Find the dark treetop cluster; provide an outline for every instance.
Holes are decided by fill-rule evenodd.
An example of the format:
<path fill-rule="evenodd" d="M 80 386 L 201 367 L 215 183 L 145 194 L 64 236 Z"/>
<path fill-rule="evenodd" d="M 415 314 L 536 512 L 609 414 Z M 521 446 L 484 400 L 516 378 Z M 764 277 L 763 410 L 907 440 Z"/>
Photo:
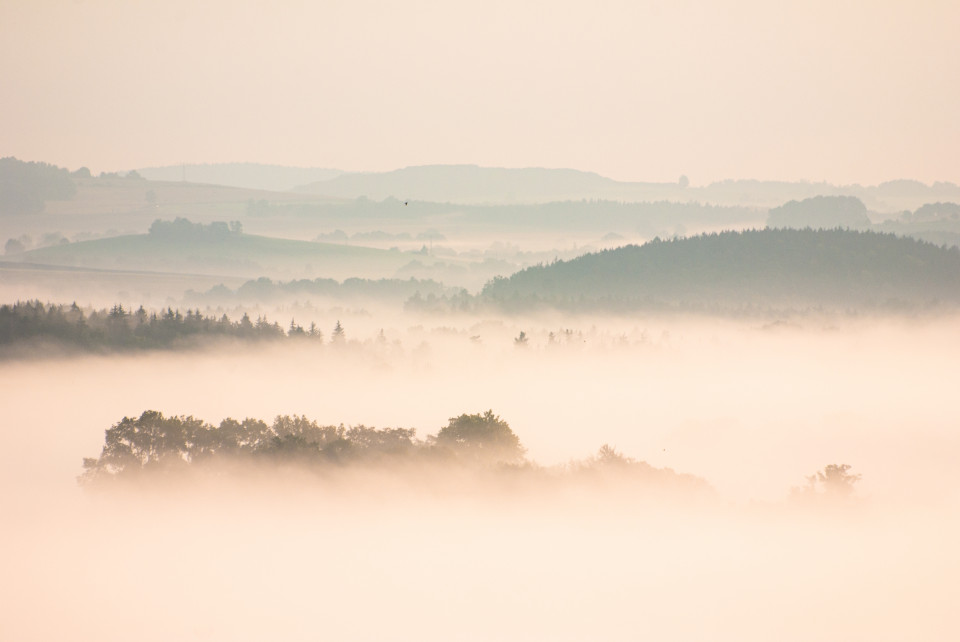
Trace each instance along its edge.
<path fill-rule="evenodd" d="M 418 440 L 415 429 L 399 428 L 376 429 L 364 426 L 320 425 L 302 416 L 277 416 L 271 424 L 257 419 L 224 419 L 217 427 L 190 416 L 166 416 L 156 411 L 146 411 L 138 417 L 126 417 L 106 431 L 105 442 L 100 457 L 83 459 L 84 472 L 78 480 L 84 484 L 162 477 L 189 471 L 211 471 L 221 475 L 234 464 L 294 466 L 317 472 L 329 472 L 357 466 L 384 471 L 421 470 L 482 471 L 526 475 L 529 480 L 562 478 L 586 480 L 612 476 L 627 478 L 651 488 L 711 492 L 704 480 L 630 459 L 605 444 L 595 456 L 552 469 L 540 468 L 525 457 L 525 449 L 506 421 L 489 411 L 453 417 L 437 434 Z"/>

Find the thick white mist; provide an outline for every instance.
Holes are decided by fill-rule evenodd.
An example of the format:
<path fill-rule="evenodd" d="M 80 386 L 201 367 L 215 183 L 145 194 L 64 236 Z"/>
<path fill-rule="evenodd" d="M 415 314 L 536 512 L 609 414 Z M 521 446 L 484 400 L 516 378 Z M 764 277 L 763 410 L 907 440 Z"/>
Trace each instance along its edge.
<path fill-rule="evenodd" d="M 387 329 L 384 346 L 362 324 L 346 325 L 353 344 L 316 346 L 6 362 L 0 365 L 0 411 L 4 569 L 0 600 L 9 607 L 0 627 L 4 639 L 413 640 L 479 640 L 484 639 L 949 640 L 958 634 L 949 593 L 960 564 L 954 541 L 959 537 L 957 413 L 951 389 L 957 354 L 954 319 L 901 321 L 838 320 L 762 329 L 759 323 L 633 319 L 447 321 Z M 626 496 L 544 497 L 535 493 L 422 492 L 359 476 L 348 486 L 328 487 L 290 478 L 92 495 L 75 486 L 81 458 L 99 454 L 104 430 L 124 416 L 152 409 L 217 421 L 228 416 L 270 419 L 277 414 L 304 414 L 320 422 L 415 427 L 421 437 L 437 431 L 452 416 L 491 408 L 509 422 L 535 461 L 548 465 L 587 456 L 606 442 L 633 457 L 704 477 L 719 491 L 717 503 L 656 506 Z M 829 463 L 848 463 L 861 475 L 857 503 L 827 511 L 789 503 L 789 490 Z M 558 346 L 546 342 L 564 326 L 575 330 Z M 525 349 L 513 344 L 521 328 L 531 337 Z"/>

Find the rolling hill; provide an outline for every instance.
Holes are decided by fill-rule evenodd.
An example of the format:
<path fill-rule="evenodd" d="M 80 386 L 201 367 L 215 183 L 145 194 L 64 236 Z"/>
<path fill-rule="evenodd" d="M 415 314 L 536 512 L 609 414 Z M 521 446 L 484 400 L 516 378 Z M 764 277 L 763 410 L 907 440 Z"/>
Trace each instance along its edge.
<path fill-rule="evenodd" d="M 258 190 L 282 192 L 290 190 L 296 186 L 311 182 L 327 180 L 343 173 L 338 169 L 294 167 L 256 163 L 210 163 L 138 168 L 137 172 L 150 181 L 186 182 L 235 187 Z"/>
<path fill-rule="evenodd" d="M 26 252 L 19 256 L 19 260 L 39 264 L 95 268 L 224 275 L 254 278 L 262 276 L 281 277 L 320 277 L 342 279 L 351 277 L 380 278 L 392 276 L 400 269 L 415 260 L 424 265 L 432 264 L 431 257 L 388 250 L 346 245 L 284 239 L 231 232 L 219 238 L 188 235 L 168 236 L 149 233 L 113 237 L 46 247 Z"/>
<path fill-rule="evenodd" d="M 331 197 L 348 198 L 364 197 L 380 200 L 391 196 L 398 199 L 469 204 L 492 203 L 528 203 L 601 198 L 646 188 L 652 196 L 665 186 L 652 183 L 621 183 L 594 173 L 568 169 L 518 168 L 492 168 L 473 165 L 432 165 L 410 167 L 379 173 L 351 173 L 297 187 L 294 191 Z"/>
<path fill-rule="evenodd" d="M 409 167 L 387 172 L 349 173 L 295 187 L 296 192 L 340 198 L 364 197 L 380 200 L 391 196 L 398 199 L 466 204 L 511 204 L 590 200 L 605 200 L 623 202 L 646 202 L 669 201 L 769 209 L 793 200 L 801 200 L 817 196 L 851 196 L 859 198 L 870 211 L 890 214 L 916 208 L 928 202 L 960 199 L 960 186 L 952 183 L 925 184 L 906 180 L 891 181 L 874 186 L 844 185 L 798 181 L 724 180 L 701 186 L 685 186 L 687 181 L 669 182 L 635 182 L 614 180 L 595 173 L 569 169 L 480 167 L 475 165 L 431 165 Z"/>
<path fill-rule="evenodd" d="M 495 279 L 483 289 L 482 298 L 502 306 L 517 308 L 540 305 L 580 309 L 603 308 L 631 309 L 658 308 L 733 310 L 753 307 L 794 308 L 825 307 L 844 309 L 877 308 L 913 308 L 935 304 L 954 305 L 960 303 L 960 250 L 887 234 L 841 230 L 766 229 L 714 234 L 665 241 L 657 240 L 640 246 L 632 245 L 526 269 L 506 278 Z"/>

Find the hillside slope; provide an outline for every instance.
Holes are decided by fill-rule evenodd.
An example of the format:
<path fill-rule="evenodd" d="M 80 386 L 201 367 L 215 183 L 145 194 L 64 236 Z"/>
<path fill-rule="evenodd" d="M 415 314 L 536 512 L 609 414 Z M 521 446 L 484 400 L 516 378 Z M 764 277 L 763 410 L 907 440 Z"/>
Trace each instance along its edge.
<path fill-rule="evenodd" d="M 332 197 L 353 198 L 363 196 L 378 200 L 392 196 L 401 200 L 419 200 L 468 204 L 489 203 L 532 203 L 587 198 L 599 198 L 617 194 L 626 186 L 638 188 L 648 184 L 622 184 L 594 173 L 568 169 L 522 168 L 494 168 L 471 165 L 434 165 L 409 167 L 388 172 L 344 174 L 331 179 L 298 187 L 295 191 Z"/>
<path fill-rule="evenodd" d="M 415 258 L 422 263 L 429 263 L 431 258 L 420 255 L 414 256 L 402 252 L 336 244 L 283 239 L 245 234 L 229 234 L 222 238 L 167 238 L 153 234 L 130 235 L 52 246 L 26 252 L 18 257 L 23 261 L 53 265 L 65 265 L 98 268 L 229 275 L 250 278 L 265 276 L 302 276 L 342 279 L 351 277 L 380 278 L 392 275 Z"/>
<path fill-rule="evenodd" d="M 852 308 L 922 306 L 934 303 L 960 304 L 960 250 L 943 248 L 916 240 L 887 234 L 838 230 L 816 230 L 768 229 L 705 235 L 668 241 L 657 240 L 640 246 L 628 246 L 583 256 L 573 260 L 528 268 L 510 277 L 493 280 L 483 289 L 483 298 L 510 307 L 544 304 L 570 308 L 628 308 L 663 307 L 735 309 L 753 306 Z"/>

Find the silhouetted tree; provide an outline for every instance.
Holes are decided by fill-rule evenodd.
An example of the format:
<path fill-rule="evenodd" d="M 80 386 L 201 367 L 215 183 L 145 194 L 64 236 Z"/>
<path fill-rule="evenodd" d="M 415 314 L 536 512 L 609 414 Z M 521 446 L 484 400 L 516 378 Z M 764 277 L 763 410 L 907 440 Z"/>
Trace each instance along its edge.
<path fill-rule="evenodd" d="M 822 471 L 818 471 L 813 475 L 807 477 L 805 486 L 793 489 L 793 498 L 804 499 L 824 498 L 830 500 L 845 500 L 851 497 L 854 491 L 854 486 L 861 478 L 861 474 L 853 474 L 849 472 L 852 466 L 845 464 L 829 464 Z"/>
<path fill-rule="evenodd" d="M 436 437 L 437 445 L 451 449 L 459 455 L 483 464 L 507 463 L 517 463 L 523 460 L 525 451 L 518 438 L 507 423 L 489 410 L 482 414 L 464 414 L 450 419 L 448 425 L 441 429 Z"/>
<path fill-rule="evenodd" d="M 339 320 L 338 319 L 332 333 L 331 340 L 334 343 L 343 343 L 345 340 L 345 332 Z"/>

